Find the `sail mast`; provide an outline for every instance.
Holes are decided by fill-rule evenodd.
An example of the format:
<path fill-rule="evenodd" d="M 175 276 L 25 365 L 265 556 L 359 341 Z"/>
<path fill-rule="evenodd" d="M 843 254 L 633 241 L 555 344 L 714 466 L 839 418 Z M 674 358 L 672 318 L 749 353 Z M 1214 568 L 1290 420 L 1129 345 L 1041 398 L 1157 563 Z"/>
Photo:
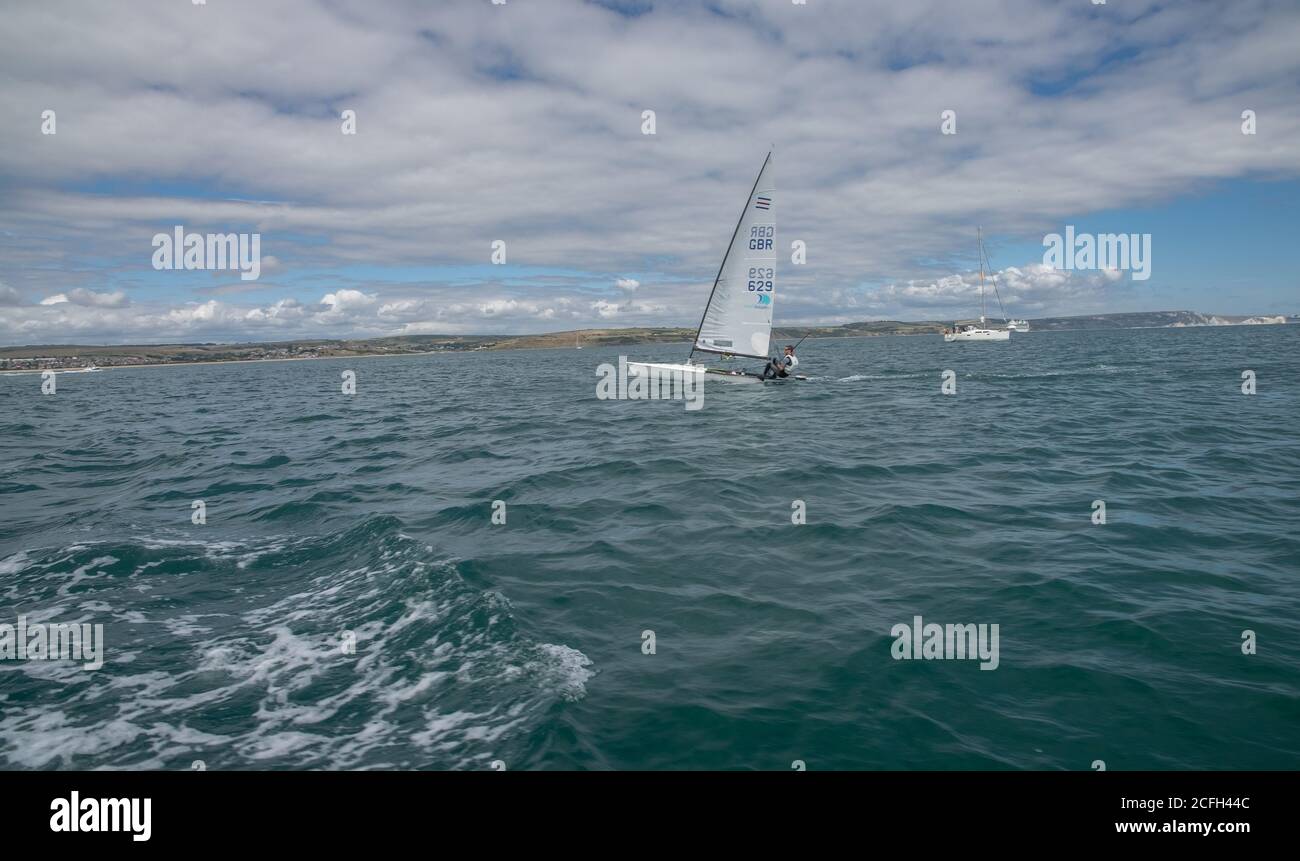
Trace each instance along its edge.
<path fill-rule="evenodd" d="M 772 152 L 770 149 L 756 177 L 751 192 L 743 207 L 721 263 L 708 299 L 705 305 L 697 332 L 692 341 L 692 347 L 687 360 L 688 364 L 695 351 L 702 330 L 719 281 L 725 268 L 732 247 L 747 213 L 751 201 L 768 163 L 771 158 Z"/>
<path fill-rule="evenodd" d="M 983 265 L 982 227 L 977 227 L 977 239 L 978 247 L 977 251 L 979 258 L 980 286 L 981 310 L 980 322 L 983 326 L 986 317 L 984 288 Z"/>
<path fill-rule="evenodd" d="M 1008 320 L 1005 309 L 1000 297 L 1000 292 L 997 287 L 997 281 L 996 274 L 994 274 L 991 262 L 987 256 L 987 250 L 982 248 L 982 241 L 981 244 L 981 249 L 983 256 L 983 261 L 989 263 L 989 275 L 990 281 L 999 305 L 1000 312 L 1004 321 Z"/>

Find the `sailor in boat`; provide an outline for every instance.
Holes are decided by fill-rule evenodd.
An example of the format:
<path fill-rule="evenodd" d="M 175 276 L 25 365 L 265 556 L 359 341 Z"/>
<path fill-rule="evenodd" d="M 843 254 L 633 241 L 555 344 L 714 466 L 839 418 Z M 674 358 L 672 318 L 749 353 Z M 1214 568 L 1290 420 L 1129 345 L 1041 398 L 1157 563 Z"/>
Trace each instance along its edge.
<path fill-rule="evenodd" d="M 795 349 L 793 345 L 787 345 L 784 349 L 784 356 L 779 358 L 773 358 L 764 369 L 761 375 L 762 379 L 786 378 L 800 363 L 795 355 Z"/>

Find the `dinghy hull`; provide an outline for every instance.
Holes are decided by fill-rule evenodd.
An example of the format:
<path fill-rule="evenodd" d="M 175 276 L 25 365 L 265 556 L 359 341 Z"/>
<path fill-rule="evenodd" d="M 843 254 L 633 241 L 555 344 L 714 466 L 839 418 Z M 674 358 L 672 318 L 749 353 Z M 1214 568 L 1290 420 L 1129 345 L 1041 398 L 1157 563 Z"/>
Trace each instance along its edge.
<path fill-rule="evenodd" d="M 630 373 L 644 374 L 648 373 L 665 374 L 693 374 L 698 382 L 705 379 L 742 384 L 779 383 L 794 380 L 807 380 L 804 375 L 793 375 L 783 378 L 763 378 L 756 373 L 710 367 L 693 364 L 657 363 L 628 361 L 627 366 Z"/>

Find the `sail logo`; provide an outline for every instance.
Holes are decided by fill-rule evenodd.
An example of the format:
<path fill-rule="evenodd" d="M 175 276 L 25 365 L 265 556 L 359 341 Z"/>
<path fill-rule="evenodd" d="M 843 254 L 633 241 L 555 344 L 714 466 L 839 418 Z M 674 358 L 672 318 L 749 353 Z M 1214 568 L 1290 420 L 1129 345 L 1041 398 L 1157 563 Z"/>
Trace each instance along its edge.
<path fill-rule="evenodd" d="M 771 298 L 770 294 L 758 294 L 757 299 L 756 306 L 761 307 L 771 305 Z"/>
<path fill-rule="evenodd" d="M 1042 243 L 1046 250 L 1043 256 L 1044 265 L 1056 270 L 1131 270 L 1133 280 L 1142 281 L 1149 279 L 1151 264 L 1151 234 L 1098 234 L 1076 233 L 1073 225 L 1067 225 L 1064 236 L 1053 232 L 1044 236 Z"/>
<path fill-rule="evenodd" d="M 600 400 L 683 400 L 685 410 L 694 411 L 702 408 L 704 396 L 703 369 L 679 365 L 661 365 L 646 363 L 629 363 L 626 356 L 620 355 L 617 367 L 609 363 L 602 363 L 597 368 L 596 397 Z"/>
<path fill-rule="evenodd" d="M 757 196 L 755 199 L 755 208 L 761 210 L 770 210 L 771 206 L 771 198 L 767 196 Z"/>
<path fill-rule="evenodd" d="M 79 791 L 72 791 L 69 798 L 54 798 L 50 804 L 50 829 L 54 832 L 130 832 L 134 842 L 145 842 L 151 838 L 151 798 L 81 798 Z"/>
<path fill-rule="evenodd" d="M 923 624 L 922 615 L 913 616 L 913 624 L 900 623 L 893 626 L 889 634 L 896 639 L 890 649 L 893 660 L 980 660 L 979 670 L 995 670 L 999 664 L 999 624 Z"/>

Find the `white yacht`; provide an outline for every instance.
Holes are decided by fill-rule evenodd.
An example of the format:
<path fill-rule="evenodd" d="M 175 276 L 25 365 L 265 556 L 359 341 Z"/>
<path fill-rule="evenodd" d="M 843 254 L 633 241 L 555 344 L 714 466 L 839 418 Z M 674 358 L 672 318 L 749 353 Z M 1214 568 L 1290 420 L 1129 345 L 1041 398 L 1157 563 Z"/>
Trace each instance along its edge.
<path fill-rule="evenodd" d="M 984 276 L 984 264 L 987 258 L 982 243 L 982 229 L 977 232 L 980 273 L 980 298 L 981 312 L 978 325 L 967 323 L 958 323 L 950 330 L 944 330 L 943 337 L 945 342 L 986 341 L 1005 341 L 1010 339 L 1011 328 L 992 329 L 987 326 L 986 319 Z M 999 308 L 1002 308 L 1000 296 L 997 292 L 995 278 L 992 285 L 998 300 Z M 992 268 L 990 264 L 990 277 L 992 278 Z M 1003 319 L 1005 319 L 1005 312 L 1003 308 Z"/>

